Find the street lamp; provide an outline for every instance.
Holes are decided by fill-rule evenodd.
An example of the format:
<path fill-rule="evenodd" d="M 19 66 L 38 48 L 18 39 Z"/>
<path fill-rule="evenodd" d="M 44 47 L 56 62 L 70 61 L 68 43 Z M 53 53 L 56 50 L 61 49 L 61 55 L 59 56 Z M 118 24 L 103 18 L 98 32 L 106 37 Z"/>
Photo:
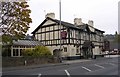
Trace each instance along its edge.
<path fill-rule="evenodd" d="M 60 48 L 59 52 L 60 58 L 60 62 L 62 62 L 61 51 L 62 50 L 61 47 L 62 47 L 61 42 L 62 38 L 61 37 L 61 0 L 59 0 L 59 16 L 60 20 L 59 24 L 60 28 Z"/>
<path fill-rule="evenodd" d="M 59 0 L 59 14 L 60 22 L 59 27 L 60 25 L 60 52 L 61 50 L 61 38 L 62 40 L 61 35 L 61 0 Z"/>

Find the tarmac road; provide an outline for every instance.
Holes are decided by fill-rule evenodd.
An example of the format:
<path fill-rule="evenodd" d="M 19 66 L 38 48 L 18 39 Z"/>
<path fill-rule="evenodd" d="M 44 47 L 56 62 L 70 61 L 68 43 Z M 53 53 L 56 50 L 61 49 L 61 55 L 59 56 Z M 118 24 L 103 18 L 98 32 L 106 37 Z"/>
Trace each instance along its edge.
<path fill-rule="evenodd" d="M 119 74 L 120 73 L 118 67 L 119 69 L 120 61 L 119 63 L 120 58 L 118 61 L 118 57 L 110 57 L 105 58 L 91 59 L 90 61 L 76 62 L 77 63 L 71 62 L 71 63 L 69 62 L 65 64 L 57 66 L 58 65 L 54 66 L 44 67 L 42 69 L 42 67 L 27 69 L 17 70 L 3 71 L 3 77 L 5 76 L 6 77 L 28 77 L 26 76 L 31 77 L 35 77 L 50 76 L 61 76 L 70 77 L 75 75 L 77 76 L 84 75 L 82 76 L 94 75 L 94 76 L 96 75 L 98 77 L 98 75 L 104 75 L 102 76 L 109 75 L 113 77 L 114 76 L 118 76 Z"/>

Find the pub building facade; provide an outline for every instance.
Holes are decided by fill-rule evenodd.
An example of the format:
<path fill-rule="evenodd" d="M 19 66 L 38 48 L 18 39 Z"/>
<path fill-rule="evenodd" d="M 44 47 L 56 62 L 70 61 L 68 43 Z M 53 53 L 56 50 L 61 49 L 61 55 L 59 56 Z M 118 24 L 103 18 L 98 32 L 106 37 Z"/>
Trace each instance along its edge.
<path fill-rule="evenodd" d="M 74 24 L 62 21 L 61 22 L 61 26 L 60 24 L 60 20 L 55 19 L 55 14 L 53 13 L 48 13 L 45 17 L 45 19 L 32 33 L 35 38 L 36 39 L 41 42 L 50 49 L 51 53 L 56 56 L 67 57 L 75 58 L 79 58 L 80 56 L 84 56 L 84 52 L 83 49 L 85 42 L 89 41 L 93 43 L 91 44 L 94 44 L 94 48 L 92 48 L 92 54 L 95 55 L 100 55 L 102 54 L 103 42 L 103 35 L 104 31 L 102 31 L 93 27 L 93 21 L 91 20 L 88 21 L 88 24 L 83 23 L 81 18 L 75 18 L 74 20 Z M 88 45 L 90 44 L 86 44 L 89 46 L 88 48 L 90 48 L 92 47 Z M 89 53 L 89 49 L 87 50 Z M 87 48 L 87 47 L 86 46 L 85 50 Z"/>

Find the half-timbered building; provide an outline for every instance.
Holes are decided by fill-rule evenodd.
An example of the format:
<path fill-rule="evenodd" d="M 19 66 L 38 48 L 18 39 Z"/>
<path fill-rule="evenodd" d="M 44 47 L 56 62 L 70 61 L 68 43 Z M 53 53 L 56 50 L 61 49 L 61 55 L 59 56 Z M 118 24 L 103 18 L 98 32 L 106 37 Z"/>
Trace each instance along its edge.
<path fill-rule="evenodd" d="M 101 52 L 103 45 L 103 35 L 104 31 L 102 31 L 96 28 L 94 28 L 93 23 L 94 22 L 90 20 L 87 24 L 83 23 L 81 18 L 75 18 L 74 20 L 74 24 L 62 21 L 61 22 L 61 26 L 60 24 L 60 20 L 55 19 L 55 14 L 53 13 L 48 13 L 45 17 L 45 19 L 32 33 L 36 39 L 43 43 L 46 46 L 50 49 L 52 54 L 54 55 L 58 54 L 62 56 L 63 57 L 76 57 L 83 56 L 83 50 L 82 48 L 85 42 L 87 41 L 91 41 L 94 45 L 95 46 L 92 50 L 92 51 L 94 55 L 98 55 L 102 54 L 102 50 Z M 58 50 L 62 49 L 61 50 L 61 51 Z"/>

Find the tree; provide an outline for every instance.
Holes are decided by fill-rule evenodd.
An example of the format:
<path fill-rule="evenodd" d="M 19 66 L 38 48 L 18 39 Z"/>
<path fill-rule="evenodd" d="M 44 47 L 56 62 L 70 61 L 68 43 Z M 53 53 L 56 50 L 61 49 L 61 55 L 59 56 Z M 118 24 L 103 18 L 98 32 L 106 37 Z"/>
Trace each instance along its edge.
<path fill-rule="evenodd" d="M 2 40 L 3 44 L 12 44 L 12 36 L 11 36 L 8 34 L 3 34 L 2 36 Z"/>
<path fill-rule="evenodd" d="M 24 2 L 0 2 L 0 21 L 1 19 L 0 23 L 0 27 L 3 27 L 3 31 L 5 34 L 9 34 L 18 39 L 23 38 L 28 30 L 29 29 L 29 25 L 32 21 L 32 19 L 30 17 L 31 10 L 27 8 L 30 6 L 26 4 L 28 3 L 26 1 Z"/>

